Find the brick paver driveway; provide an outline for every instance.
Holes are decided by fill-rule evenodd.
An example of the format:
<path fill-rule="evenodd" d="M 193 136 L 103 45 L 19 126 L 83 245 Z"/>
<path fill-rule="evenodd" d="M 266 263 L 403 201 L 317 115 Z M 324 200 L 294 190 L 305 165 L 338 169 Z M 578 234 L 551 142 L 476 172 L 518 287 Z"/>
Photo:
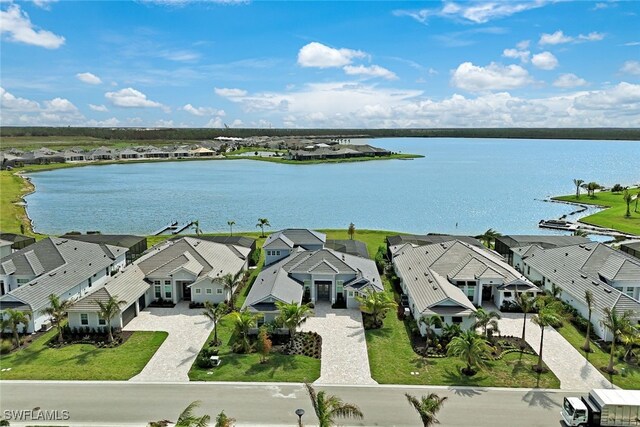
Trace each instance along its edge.
<path fill-rule="evenodd" d="M 168 331 L 168 337 L 140 373 L 129 381 L 165 381 L 170 382 L 189 381 L 188 373 L 196 357 L 213 328 L 213 323 L 204 317 L 201 309 L 189 309 L 188 302 L 182 301 L 173 308 L 146 308 L 123 329 L 129 331 Z"/>
<path fill-rule="evenodd" d="M 371 377 L 365 336 L 361 312 L 356 309 L 332 309 L 329 304 L 318 303 L 314 309 L 314 316 L 307 319 L 300 330 L 317 332 L 322 338 L 321 375 L 315 384 L 342 384 L 346 385 L 377 384 Z"/>
<path fill-rule="evenodd" d="M 568 390 L 588 390 L 596 388 L 612 388 L 611 383 L 568 342 L 553 328 L 549 327 L 545 329 L 543 349 L 543 361 L 559 379 L 561 384 L 560 388 Z M 523 315 L 518 313 L 501 313 L 502 318 L 499 322 L 499 328 L 502 335 L 508 335 L 520 337 L 522 333 Z M 540 327 L 529 320 L 532 315 L 528 315 L 525 340 L 537 353 L 539 348 L 541 334 Z"/>

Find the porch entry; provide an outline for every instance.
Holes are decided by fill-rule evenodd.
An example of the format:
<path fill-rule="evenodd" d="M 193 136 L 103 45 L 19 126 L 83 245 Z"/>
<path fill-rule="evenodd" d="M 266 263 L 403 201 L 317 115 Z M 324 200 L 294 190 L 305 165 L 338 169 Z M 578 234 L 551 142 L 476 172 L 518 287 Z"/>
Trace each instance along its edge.
<path fill-rule="evenodd" d="M 492 286 L 483 286 L 482 289 L 482 301 L 490 301 L 492 298 Z"/>
<path fill-rule="evenodd" d="M 330 301 L 331 297 L 331 287 L 332 281 L 315 281 L 316 289 L 316 301 Z"/>
<path fill-rule="evenodd" d="M 182 299 L 187 301 L 191 301 L 191 290 L 188 286 L 194 282 L 178 282 L 181 287 L 182 293 Z"/>

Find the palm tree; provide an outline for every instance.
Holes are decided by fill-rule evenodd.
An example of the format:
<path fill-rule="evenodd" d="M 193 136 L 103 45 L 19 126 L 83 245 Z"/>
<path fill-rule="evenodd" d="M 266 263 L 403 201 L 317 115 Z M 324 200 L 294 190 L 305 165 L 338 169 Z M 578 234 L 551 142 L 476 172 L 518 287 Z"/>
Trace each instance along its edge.
<path fill-rule="evenodd" d="M 435 314 L 430 316 L 422 316 L 419 320 L 419 324 L 425 326 L 425 355 L 429 354 L 428 353 L 429 345 L 430 338 L 432 334 L 432 328 L 438 327 L 438 328 L 442 326 L 442 319 L 439 315 Z"/>
<path fill-rule="evenodd" d="M 630 209 L 630 205 L 633 199 L 633 198 L 629 190 L 627 189 L 625 189 L 623 196 L 623 200 L 624 200 L 627 206 L 626 214 L 625 215 L 626 217 L 630 217 L 631 216 Z"/>
<path fill-rule="evenodd" d="M 591 322 L 592 312 L 594 304 L 594 298 L 593 293 L 589 290 L 585 290 L 585 304 L 588 310 L 588 320 L 587 325 L 586 338 L 582 348 L 587 353 L 591 351 L 590 346 L 590 336 Z"/>
<path fill-rule="evenodd" d="M 499 313 L 495 311 L 486 311 L 481 307 L 472 315 L 475 319 L 474 328 L 482 328 L 484 336 L 488 336 L 488 326 L 494 331 L 499 332 L 497 320 L 502 319 Z"/>
<path fill-rule="evenodd" d="M 244 273 L 241 269 L 234 275 L 228 273 L 222 277 L 222 283 L 225 290 L 228 290 L 229 294 L 229 308 L 232 310 L 235 310 L 234 291 L 236 290 L 236 286 L 239 285 L 241 277 Z"/>
<path fill-rule="evenodd" d="M 541 331 L 541 335 L 537 366 L 534 369 L 538 372 L 543 372 L 542 362 L 543 352 L 544 330 L 547 326 L 562 324 L 563 320 L 562 307 L 560 301 L 554 301 L 547 305 L 542 298 L 537 300 L 538 309 L 538 313 L 531 318 L 532 322 L 540 327 Z"/>
<path fill-rule="evenodd" d="M 554 283 L 552 283 L 551 286 L 550 291 L 550 295 L 552 295 L 554 299 L 558 299 L 562 292 L 562 288 Z"/>
<path fill-rule="evenodd" d="M 638 212 L 638 203 L 640 199 L 640 191 L 636 194 L 635 201 L 635 206 L 634 211 L 637 212 Z"/>
<path fill-rule="evenodd" d="M 356 405 L 345 403 L 338 397 L 333 395 L 327 395 L 323 390 L 317 393 L 310 384 L 305 383 L 308 392 L 312 403 L 313 408 L 319 422 L 319 427 L 330 427 L 335 425 L 335 418 L 346 418 L 363 419 L 363 414 Z"/>
<path fill-rule="evenodd" d="M 126 301 L 117 299 L 117 296 L 112 296 L 105 302 L 97 301 L 97 300 L 93 302 L 98 305 L 99 309 L 98 314 L 100 318 L 105 319 L 107 323 L 108 337 L 109 342 L 113 342 L 113 338 L 111 325 L 111 321 L 117 314 L 120 310 L 120 306 L 126 304 Z"/>
<path fill-rule="evenodd" d="M 264 227 L 271 227 L 271 226 L 268 219 L 266 218 L 259 218 L 256 227 L 260 227 L 262 231 L 261 236 L 261 237 L 265 237 L 264 231 Z"/>
<path fill-rule="evenodd" d="M 194 409 L 202 403 L 199 401 L 194 401 L 186 407 L 184 411 L 181 413 L 176 422 L 175 427 L 206 427 L 209 425 L 210 417 L 209 415 L 204 415 L 200 417 L 194 415 L 193 413 Z"/>
<path fill-rule="evenodd" d="M 220 342 L 218 338 L 217 329 L 218 323 L 220 322 L 227 312 L 227 308 L 226 304 L 222 303 L 215 305 L 210 301 L 204 301 L 204 310 L 202 314 L 211 320 L 214 324 L 214 345 L 219 345 Z"/>
<path fill-rule="evenodd" d="M 604 310 L 605 317 L 601 321 L 602 326 L 611 332 L 612 336 L 610 356 L 608 366 L 606 370 L 611 374 L 615 373 L 614 366 L 614 357 L 616 342 L 619 337 L 624 334 L 627 333 L 632 326 L 630 317 L 634 314 L 629 310 L 620 314 L 614 309 L 607 307 Z"/>
<path fill-rule="evenodd" d="M 291 303 L 283 303 L 277 300 L 276 306 L 280 312 L 276 319 L 276 321 L 282 324 L 289 330 L 290 342 L 293 342 L 294 336 L 296 332 L 296 329 L 306 321 L 307 317 L 313 314 L 311 308 L 306 304 L 301 305 L 292 301 Z"/>
<path fill-rule="evenodd" d="M 621 335 L 621 340 L 625 346 L 625 350 L 624 359 L 629 360 L 634 353 L 634 348 L 640 346 L 640 325 L 636 325 L 631 327 Z"/>
<path fill-rule="evenodd" d="M 230 228 L 230 236 L 233 236 L 233 227 L 236 223 L 234 222 L 236 221 L 231 220 L 227 221 L 227 223 Z"/>
<path fill-rule="evenodd" d="M 587 183 L 583 183 L 580 188 L 586 189 L 588 193 L 588 197 L 589 196 L 593 198 L 595 197 L 595 190 L 597 190 L 601 188 L 601 187 L 598 183 L 594 182 L 591 182 Z"/>
<path fill-rule="evenodd" d="M 476 334 L 475 331 L 469 330 L 458 336 L 453 338 L 447 347 L 447 355 L 458 357 L 467 365 L 461 372 L 466 375 L 472 375 L 474 372 L 473 367 L 483 368 L 486 364 L 485 359 L 491 351 L 486 340 L 482 337 Z"/>
<path fill-rule="evenodd" d="M 588 235 L 588 233 L 584 230 L 580 229 L 576 229 L 573 231 L 573 235 L 575 236 L 582 237 L 587 237 Z"/>
<path fill-rule="evenodd" d="M 236 420 L 233 418 L 228 417 L 224 412 L 225 411 L 221 411 L 216 418 L 216 422 L 215 427 L 233 427 L 234 424 Z"/>
<path fill-rule="evenodd" d="M 12 333 L 15 347 L 18 348 L 20 347 L 20 340 L 18 330 L 19 325 L 23 325 L 25 332 L 29 321 L 29 313 L 24 312 L 14 309 L 8 308 L 0 313 L 0 318 L 2 318 L 2 332 L 6 329 L 10 329 Z"/>
<path fill-rule="evenodd" d="M 491 245 L 492 240 L 494 243 L 496 238 L 501 236 L 501 233 L 500 233 L 495 230 L 491 228 L 490 228 L 481 235 L 476 237 L 482 240 L 484 240 L 487 247 L 489 248 L 493 247 Z"/>
<path fill-rule="evenodd" d="M 257 325 L 257 320 L 261 315 L 251 313 L 246 309 L 240 312 L 236 311 L 229 314 L 231 319 L 234 324 L 235 334 L 239 342 L 239 346 L 242 350 L 243 353 L 248 353 L 251 349 L 251 345 L 249 341 L 249 330 Z"/>
<path fill-rule="evenodd" d="M 354 235 L 356 230 L 355 227 L 354 223 L 351 222 L 349 225 L 348 230 L 348 235 L 349 235 L 351 240 L 353 240 Z"/>
<path fill-rule="evenodd" d="M 573 182 L 576 187 L 576 198 L 579 199 L 580 195 L 580 190 L 581 186 L 584 182 L 584 180 L 578 179 L 573 179 Z"/>
<path fill-rule="evenodd" d="M 369 290 L 363 295 L 357 295 L 355 299 L 359 302 L 361 311 L 371 316 L 376 327 L 381 327 L 384 319 L 388 311 L 396 308 L 397 304 L 389 294 L 385 292 L 377 292 Z"/>
<path fill-rule="evenodd" d="M 65 317 L 68 310 L 74 302 L 70 300 L 65 300 L 61 301 L 59 297 L 55 294 L 51 294 L 48 298 L 49 302 L 49 306 L 41 310 L 41 314 L 49 316 L 51 319 L 53 324 L 57 327 L 58 331 L 58 342 L 63 343 L 62 323 Z"/>
<path fill-rule="evenodd" d="M 532 296 L 525 292 L 517 292 L 516 288 L 516 303 L 523 313 L 523 315 L 522 340 L 521 346 L 524 347 L 525 345 L 525 338 L 527 319 L 527 313 L 532 310 L 535 302 Z"/>
<path fill-rule="evenodd" d="M 192 225 L 195 229 L 195 234 L 199 236 L 200 235 L 202 234 L 202 231 L 199 224 L 199 220 L 196 220 L 192 222 Z"/>
<path fill-rule="evenodd" d="M 423 396 L 419 399 L 407 393 L 404 393 L 410 405 L 412 405 L 418 413 L 423 423 L 423 427 L 429 427 L 440 422 L 434 417 L 442 407 L 447 398 L 448 397 L 439 397 L 436 393 L 431 393 L 426 396 Z"/>

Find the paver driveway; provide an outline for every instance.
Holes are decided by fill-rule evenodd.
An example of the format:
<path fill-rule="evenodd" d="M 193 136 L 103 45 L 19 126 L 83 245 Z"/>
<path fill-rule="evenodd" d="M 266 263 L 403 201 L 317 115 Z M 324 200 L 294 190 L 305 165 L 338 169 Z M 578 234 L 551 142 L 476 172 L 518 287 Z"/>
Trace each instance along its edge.
<path fill-rule="evenodd" d="M 545 330 L 543 348 L 543 361 L 559 379 L 561 384 L 560 388 L 568 390 L 588 390 L 596 388 L 612 388 L 611 383 L 568 342 L 554 328 L 548 327 Z M 522 333 L 523 315 L 518 313 L 502 313 L 499 322 L 499 328 L 502 335 L 508 335 L 520 337 Z M 537 352 L 539 348 L 541 334 L 540 327 L 531 322 L 529 314 L 526 329 L 526 342 Z"/>
<path fill-rule="evenodd" d="M 165 381 L 170 382 L 189 381 L 188 373 L 196 357 L 213 328 L 213 323 L 204 317 L 201 309 L 189 309 L 188 302 L 182 301 L 173 308 L 148 308 L 144 310 L 126 326 L 123 330 L 134 331 L 168 331 L 168 337 L 140 373 L 129 381 Z"/>
<path fill-rule="evenodd" d="M 329 304 L 318 303 L 314 309 L 314 316 L 309 318 L 302 326 L 301 331 L 316 331 L 322 338 L 321 375 L 315 384 L 342 384 L 346 385 L 377 384 L 371 377 L 365 336 L 361 312 L 356 309 L 332 309 Z"/>

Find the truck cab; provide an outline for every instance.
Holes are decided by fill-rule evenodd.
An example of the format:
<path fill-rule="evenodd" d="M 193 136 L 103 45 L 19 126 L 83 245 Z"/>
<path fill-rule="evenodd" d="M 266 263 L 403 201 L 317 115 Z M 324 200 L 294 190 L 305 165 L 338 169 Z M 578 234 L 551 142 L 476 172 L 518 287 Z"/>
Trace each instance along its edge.
<path fill-rule="evenodd" d="M 563 408 L 561 412 L 562 417 L 567 426 L 586 426 L 588 421 L 588 413 L 586 405 L 580 398 L 574 397 L 565 397 L 563 403 Z"/>

